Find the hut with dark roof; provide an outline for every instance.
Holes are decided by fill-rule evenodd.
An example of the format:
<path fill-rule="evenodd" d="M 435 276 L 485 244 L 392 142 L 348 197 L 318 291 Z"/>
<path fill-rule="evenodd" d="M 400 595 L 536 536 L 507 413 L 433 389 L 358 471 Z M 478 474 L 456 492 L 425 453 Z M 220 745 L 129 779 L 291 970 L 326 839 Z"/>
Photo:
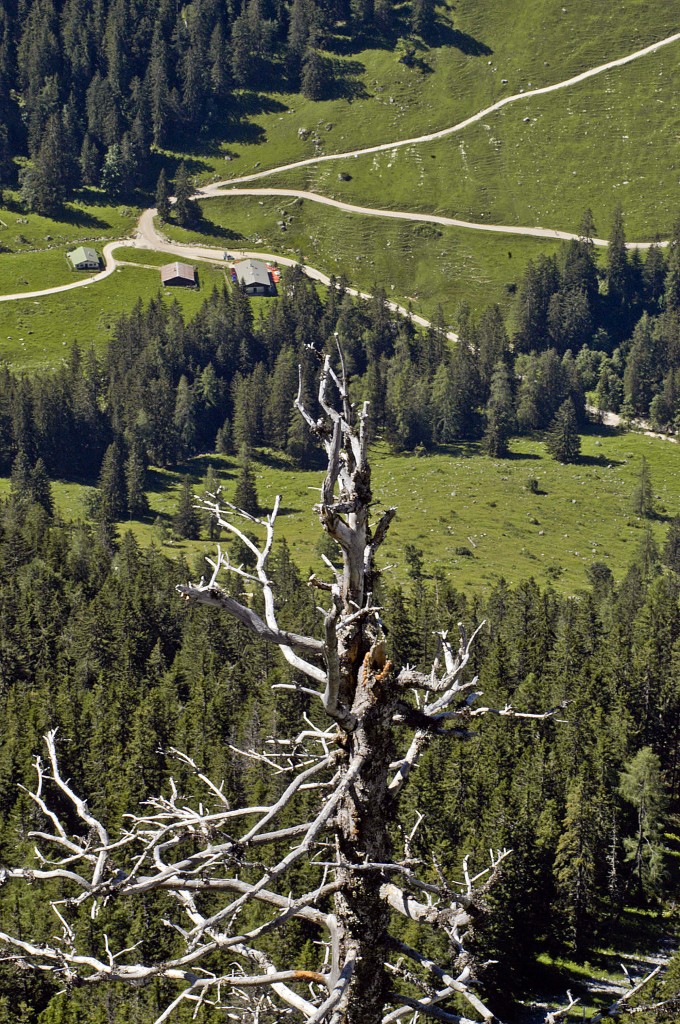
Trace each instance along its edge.
<path fill-rule="evenodd" d="M 248 259 L 235 264 L 234 268 L 238 282 L 248 295 L 271 295 L 275 290 L 267 267 L 263 262 L 253 259 Z"/>
<path fill-rule="evenodd" d="M 179 286 L 192 287 L 196 286 L 196 271 L 193 266 L 179 262 L 175 262 L 161 267 L 161 279 L 164 286 Z"/>

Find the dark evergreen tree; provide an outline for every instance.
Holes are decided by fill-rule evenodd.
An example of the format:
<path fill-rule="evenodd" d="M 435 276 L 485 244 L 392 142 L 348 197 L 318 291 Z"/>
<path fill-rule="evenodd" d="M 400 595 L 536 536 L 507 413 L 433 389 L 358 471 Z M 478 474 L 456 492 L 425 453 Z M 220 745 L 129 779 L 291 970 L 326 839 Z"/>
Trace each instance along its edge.
<path fill-rule="evenodd" d="M 414 33 L 426 37 L 432 32 L 435 22 L 435 0 L 411 0 L 411 26 Z"/>
<path fill-rule="evenodd" d="M 663 252 L 659 245 L 654 244 L 648 250 L 643 269 L 643 297 L 645 305 L 650 312 L 656 312 L 660 306 L 664 293 L 666 273 L 666 265 Z"/>
<path fill-rule="evenodd" d="M 667 261 L 667 270 L 665 280 L 664 299 L 666 309 L 674 313 L 680 313 L 680 220 L 675 224 L 669 245 Z"/>
<path fill-rule="evenodd" d="M 669 524 L 663 551 L 662 557 L 665 564 L 676 573 L 680 573 L 680 516 L 675 515 Z"/>
<path fill-rule="evenodd" d="M 167 222 L 170 218 L 171 206 L 169 200 L 169 193 L 164 168 L 162 168 L 157 182 L 155 199 L 157 212 L 159 217 L 163 222 Z"/>
<path fill-rule="evenodd" d="M 54 512 L 54 501 L 51 487 L 44 462 L 42 458 L 38 458 L 31 473 L 30 482 L 30 488 L 32 500 L 42 507 L 49 517 L 53 516 Z"/>
<path fill-rule="evenodd" d="M 249 457 L 243 448 L 239 456 L 240 466 L 233 502 L 234 506 L 253 516 L 257 516 L 260 510 L 254 471 Z"/>
<path fill-rule="evenodd" d="M 644 518 L 651 518 L 654 514 L 654 499 L 652 482 L 648 464 L 645 456 L 642 456 L 637 482 L 631 497 L 631 506 L 632 510 L 635 514 Z"/>
<path fill-rule="evenodd" d="M 496 458 L 505 456 L 508 451 L 508 441 L 515 426 L 515 417 L 513 399 L 512 378 L 509 370 L 505 362 L 501 360 L 496 365 L 491 379 L 490 396 L 485 409 L 486 425 L 483 441 L 484 448 L 489 455 Z"/>
<path fill-rule="evenodd" d="M 196 203 L 192 198 L 194 191 L 185 163 L 181 161 L 174 180 L 175 202 L 174 208 L 177 221 L 182 227 L 192 227 L 199 218 L 199 209 Z"/>
<path fill-rule="evenodd" d="M 559 271 L 555 259 L 551 257 L 540 257 L 536 263 L 529 261 L 520 287 L 516 315 L 517 329 L 514 340 L 515 349 L 520 352 L 540 351 L 545 348 L 548 336 L 548 314 L 551 298 L 558 291 L 560 284 Z"/>
<path fill-rule="evenodd" d="M 99 148 L 88 133 L 85 134 L 82 145 L 80 156 L 80 172 L 81 180 L 84 185 L 96 186 L 99 184 L 102 164 L 102 156 Z"/>
<path fill-rule="evenodd" d="M 107 523 L 113 523 L 122 518 L 127 511 L 126 496 L 126 486 L 123 460 L 120 445 L 115 441 L 107 448 L 102 463 L 98 483 L 98 508 L 99 518 Z"/>
<path fill-rule="evenodd" d="M 192 482 L 186 476 L 182 483 L 176 511 L 173 520 L 173 529 L 180 538 L 191 540 L 197 540 L 200 535 L 200 525 L 198 513 L 195 507 L 196 502 Z"/>
<path fill-rule="evenodd" d="M 578 424 L 572 400 L 568 398 L 560 407 L 546 435 L 546 446 L 551 455 L 558 461 L 564 463 L 572 463 L 577 461 L 580 455 L 581 443 L 578 431 Z"/>
<path fill-rule="evenodd" d="M 620 204 L 615 207 L 607 252 L 606 277 L 609 297 L 621 304 L 627 301 L 629 294 L 629 269 L 622 209 Z"/>
<path fill-rule="evenodd" d="M 146 468 L 140 445 L 133 442 L 125 466 L 126 500 L 128 513 L 132 517 L 143 517 L 149 512 L 149 503 L 145 492 L 146 484 Z"/>
<path fill-rule="evenodd" d="M 326 98 L 330 81 L 330 67 L 327 59 L 316 48 L 311 48 L 306 51 L 303 61 L 301 80 L 301 92 L 307 98 L 313 100 L 322 100 Z"/>
<path fill-rule="evenodd" d="M 582 778 L 571 784 L 567 797 L 566 811 L 557 846 L 554 866 L 557 895 L 557 909 L 566 926 L 568 944 L 579 957 L 583 955 L 591 940 L 596 917 L 597 865 L 596 849 L 597 831 L 597 822 L 594 811 L 592 794 L 588 792 Z"/>

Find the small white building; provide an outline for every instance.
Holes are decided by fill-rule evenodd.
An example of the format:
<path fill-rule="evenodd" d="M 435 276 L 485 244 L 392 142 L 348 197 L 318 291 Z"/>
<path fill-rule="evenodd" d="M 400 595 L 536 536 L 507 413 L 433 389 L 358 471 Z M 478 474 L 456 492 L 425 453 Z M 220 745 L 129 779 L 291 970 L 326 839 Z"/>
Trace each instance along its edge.
<path fill-rule="evenodd" d="M 94 248 L 81 246 L 66 254 L 74 269 L 81 270 L 99 269 L 100 263 L 99 255 Z"/>

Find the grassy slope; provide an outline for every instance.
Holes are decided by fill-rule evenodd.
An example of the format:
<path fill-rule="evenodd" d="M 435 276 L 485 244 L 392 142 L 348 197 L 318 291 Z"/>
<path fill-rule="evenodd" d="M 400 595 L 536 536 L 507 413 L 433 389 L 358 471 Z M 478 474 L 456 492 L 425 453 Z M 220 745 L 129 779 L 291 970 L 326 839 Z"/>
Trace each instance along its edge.
<path fill-rule="evenodd" d="M 415 223 L 386 221 L 349 214 L 308 202 L 277 198 L 260 200 L 250 197 L 208 199 L 202 205 L 208 224 L 204 233 L 190 233 L 166 224 L 163 231 L 180 241 L 201 240 L 214 245 L 221 231 L 226 245 L 243 246 L 300 258 L 328 274 L 345 274 L 350 284 L 370 292 L 378 284 L 384 287 L 389 297 L 406 304 L 410 301 L 415 312 L 430 317 L 440 303 L 449 321 L 463 300 L 478 309 L 497 301 L 509 312 L 513 299 L 506 286 L 519 281 L 528 259 L 555 252 L 559 243 L 547 240 L 519 237 L 499 240 L 498 236 Z M 288 225 L 285 234 L 277 225 L 284 213 Z"/>
<path fill-rule="evenodd" d="M 91 275 L 93 271 L 83 272 L 75 271 L 67 259 L 65 249 L 50 249 L 37 251 L 0 254 L 0 279 L 2 283 L 2 290 L 7 293 L 38 290 L 45 287 L 66 284 Z"/>
<path fill-rule="evenodd" d="M 346 58 L 360 71 L 355 80 L 363 86 L 350 98 L 314 103 L 297 94 L 244 98 L 243 110 L 248 111 L 249 129 L 225 125 L 224 143 L 211 154 L 195 150 L 195 171 L 220 177 L 239 175 L 250 170 L 315 155 L 313 141 L 298 138 L 298 127 L 319 128 L 322 150 L 328 153 L 418 135 L 450 125 L 501 98 L 506 93 L 500 79 L 508 78 L 515 90 L 554 83 L 598 64 L 627 54 L 678 30 L 673 10 L 661 0 L 630 0 L 623 8 L 577 0 L 565 9 L 562 0 L 523 0 L 521 5 L 492 0 L 461 0 L 454 8 L 440 5 L 440 33 L 430 46 L 424 45 L 420 54 L 433 73 L 406 68 L 392 49 L 369 47 Z"/>
<path fill-rule="evenodd" d="M 512 104 L 462 132 L 433 144 L 415 146 L 353 160 L 346 165 L 352 182 L 338 181 L 337 164 L 323 165 L 282 177 L 281 185 L 306 188 L 361 205 L 420 210 L 491 223 L 537 225 L 575 231 L 586 206 L 592 209 L 601 234 L 607 235 L 614 204 L 621 202 L 626 213 L 629 237 L 644 240 L 668 233 L 677 214 L 678 173 L 675 146 L 668 143 L 678 137 L 680 118 L 673 98 L 680 87 L 679 42 L 664 50 L 565 91 Z M 506 88 L 515 93 L 517 84 L 511 80 Z"/>
<path fill-rule="evenodd" d="M 139 299 L 145 302 L 157 295 L 160 289 L 160 277 L 155 271 L 125 266 L 103 281 L 74 291 L 46 296 L 42 298 L 0 303 L 0 360 L 6 361 L 14 368 L 33 369 L 54 364 L 60 360 L 73 342 L 78 342 L 82 347 L 103 350 L 110 336 L 111 330 L 122 313 L 130 310 Z M 225 278 L 221 268 L 214 269 L 208 265 L 201 265 L 199 290 L 177 288 L 163 290 L 167 301 L 177 300 L 189 316 L 196 312 L 214 284 L 221 285 Z"/>
<path fill-rule="evenodd" d="M 397 505 L 398 514 L 382 554 L 383 564 L 394 563 L 393 578 L 404 579 L 403 544 L 409 540 L 423 550 L 428 568 L 443 570 L 464 590 L 489 589 L 501 575 L 513 584 L 530 576 L 570 594 L 586 584 L 585 570 L 594 561 L 604 561 L 620 579 L 642 538 L 645 524 L 630 514 L 629 502 L 643 454 L 648 460 L 661 517 L 649 523 L 658 542 L 662 542 L 667 524 L 665 517 L 680 513 L 680 446 L 634 434 L 620 435 L 604 431 L 584 437 L 582 463 L 564 467 L 547 457 L 542 443 L 525 439 L 513 441 L 511 460 L 493 460 L 480 454 L 477 444 L 423 457 L 411 455 L 393 456 L 379 445 L 373 457 L 375 495 L 383 506 Z M 263 508 L 271 507 L 276 493 L 284 495 L 277 533 L 289 541 L 295 559 L 304 568 L 322 570 L 317 548 L 321 533 L 312 507 L 320 473 L 295 471 L 281 459 L 263 454 L 256 459 L 258 492 Z M 198 487 L 210 463 L 216 468 L 228 500 L 236 484 L 235 460 L 219 456 L 200 456 L 178 471 L 156 470 L 151 474 L 150 501 L 153 510 L 147 521 L 120 525 L 131 529 L 142 543 L 161 543 L 162 533 L 153 522 L 158 516 L 168 526 L 176 507 L 183 473 L 189 472 Z M 58 508 L 66 518 L 85 518 L 86 486 L 72 483 L 54 484 Z M 165 552 L 179 551 L 193 559 L 210 550 L 209 541 L 165 544 Z M 530 476 L 537 477 L 542 493 L 532 495 L 525 485 Z M 459 547 L 468 548 L 472 555 L 455 554 Z M 6 480 L 0 482 L 0 495 L 9 488 Z"/>

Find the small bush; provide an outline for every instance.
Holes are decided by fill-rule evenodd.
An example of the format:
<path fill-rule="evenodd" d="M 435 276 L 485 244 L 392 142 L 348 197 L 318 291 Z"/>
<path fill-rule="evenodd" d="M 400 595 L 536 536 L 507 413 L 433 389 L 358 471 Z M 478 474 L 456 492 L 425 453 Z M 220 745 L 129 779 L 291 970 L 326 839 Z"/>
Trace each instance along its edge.
<path fill-rule="evenodd" d="M 460 545 L 455 548 L 455 554 L 459 556 L 468 557 L 474 557 L 473 553 L 470 548 L 464 545 Z"/>

